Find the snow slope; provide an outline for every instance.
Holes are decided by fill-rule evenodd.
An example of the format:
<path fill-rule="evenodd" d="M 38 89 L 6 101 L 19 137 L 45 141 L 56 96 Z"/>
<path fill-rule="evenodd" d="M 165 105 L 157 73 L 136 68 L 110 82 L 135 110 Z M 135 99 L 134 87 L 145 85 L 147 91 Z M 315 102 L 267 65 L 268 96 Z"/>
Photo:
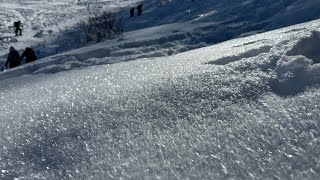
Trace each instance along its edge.
<path fill-rule="evenodd" d="M 320 91 L 319 87 L 320 37 L 320 19 L 256 35 L 235 39 L 198 49 L 193 48 L 207 45 L 203 38 L 215 37 L 209 33 L 218 21 L 210 20 L 218 10 L 229 10 L 223 6 L 226 1 L 217 1 L 217 9 L 186 18 L 182 21 L 170 21 L 171 13 L 161 12 L 170 24 L 161 19 L 148 21 L 156 24 L 145 23 L 145 29 L 134 29 L 142 25 L 132 26 L 132 31 L 125 33 L 122 39 L 108 41 L 61 53 L 0 73 L 0 167 L 0 180 L 71 179 L 95 180 L 100 179 L 317 179 L 320 174 L 320 136 L 319 111 Z M 283 1 L 287 10 L 282 9 L 274 16 L 265 19 L 266 23 L 258 31 L 264 31 L 284 14 L 289 17 L 301 17 L 294 13 L 305 9 L 306 17 L 313 17 L 311 1 Z M 17 42 L 3 42 L 3 47 L 14 45 L 23 48 L 26 44 L 41 43 L 45 38 L 34 38 L 31 32 Z M 228 1 L 236 7 L 249 7 L 255 3 L 273 3 L 277 10 L 278 1 L 234 1 L 235 3 Z M 70 2 L 61 0 L 40 5 L 45 9 L 48 4 L 75 8 Z M 8 3 L 8 9 L 16 9 L 22 1 L 0 1 Z M 145 1 L 145 15 L 149 13 L 162 14 L 152 10 L 148 4 L 156 1 Z M 179 7 L 175 0 L 159 8 Z M 29 9 L 37 9 L 38 1 L 28 1 L 32 5 Z M 138 23 L 145 20 L 136 18 L 127 21 Z M 135 2 L 122 2 L 127 6 Z M 238 25 L 234 20 L 229 25 Z M 196 10 L 205 11 L 204 6 Z M 313 0 L 314 6 L 319 2 Z M 247 17 L 242 10 L 243 18 Z M 222 33 L 224 29 L 215 31 Z"/>
<path fill-rule="evenodd" d="M 0 80 L 1 107 L 1 136 L 0 167 L 1 179 L 197 179 L 316 179 L 319 175 L 319 144 L 320 138 L 319 115 L 319 52 L 317 48 L 320 43 L 319 20 L 249 37 L 231 40 L 223 43 L 167 57 L 148 59 L 105 65 L 93 66 L 81 69 L 53 73 L 27 74 L 19 77 Z M 76 57 L 82 50 L 66 53 L 65 57 Z M 90 48 L 99 54 L 105 51 L 97 45 Z M 97 57 L 90 60 L 99 63 L 104 57 Z M 50 72 L 50 66 L 45 66 L 44 72 Z"/>
<path fill-rule="evenodd" d="M 161 0 L 166 3 L 159 5 L 160 0 L 144 0 L 143 15 L 140 17 L 129 18 L 129 11 L 130 7 L 135 7 L 142 0 L 119 0 L 115 1 L 105 0 L 99 0 L 101 8 L 116 10 L 122 12 L 123 16 L 125 34 L 124 35 L 124 40 L 135 41 L 127 43 L 106 42 L 107 46 L 113 45 L 108 50 L 110 56 L 117 55 L 129 55 L 129 60 L 132 59 L 130 55 L 135 54 L 134 58 L 148 55 L 147 57 L 170 55 L 228 40 L 237 37 L 245 36 L 319 18 L 320 12 L 318 11 L 319 1 L 307 0 L 270 0 L 266 1 L 252 0 L 245 1 L 205 0 L 197 0 L 194 2 L 183 0 Z M 9 47 L 12 45 L 21 51 L 27 46 L 32 46 L 37 52 L 40 58 L 45 57 L 88 45 L 87 43 L 83 43 L 79 31 L 78 22 L 88 17 L 87 7 L 84 0 L 79 3 L 73 0 L 42 1 L 2 0 L 1 5 L 6 8 L 0 15 L 1 26 L 0 31 L 0 63 L 5 61 Z M 24 24 L 24 36 L 20 37 L 14 37 L 13 33 L 12 22 L 20 18 Z M 142 41 L 146 38 L 153 39 L 153 41 Z M 135 52 L 131 50 L 136 48 L 139 47 L 139 51 Z M 102 65 L 109 62 L 101 62 Z M 149 52 L 145 54 L 144 49 Z"/>

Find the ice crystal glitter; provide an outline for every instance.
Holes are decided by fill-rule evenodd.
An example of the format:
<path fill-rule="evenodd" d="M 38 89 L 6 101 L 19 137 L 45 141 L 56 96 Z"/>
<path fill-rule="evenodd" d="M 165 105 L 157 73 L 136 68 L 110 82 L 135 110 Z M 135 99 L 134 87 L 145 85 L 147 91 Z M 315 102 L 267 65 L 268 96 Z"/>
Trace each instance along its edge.
<path fill-rule="evenodd" d="M 215 40 L 212 31 L 214 23 L 175 23 L 127 33 L 120 41 L 110 41 L 50 57 L 0 73 L 0 179 L 10 180 L 57 179 L 242 179 L 316 179 L 319 175 L 319 133 L 319 67 L 318 63 L 319 51 L 319 20 L 262 34 L 241 38 L 172 56 L 158 58 L 204 45 L 201 38 L 209 42 Z M 185 17 L 198 20 L 210 19 L 211 14 L 207 12 L 205 16 Z M 137 59 L 139 60 L 120 63 L 115 62 Z M 236 29 L 234 25 L 227 28 L 232 30 Z M 218 34 L 226 31 L 219 29 Z M 252 2 L 247 0 L 246 6 Z M 225 37 L 231 35 L 225 32 Z M 100 64 L 115 63 L 107 65 Z"/>

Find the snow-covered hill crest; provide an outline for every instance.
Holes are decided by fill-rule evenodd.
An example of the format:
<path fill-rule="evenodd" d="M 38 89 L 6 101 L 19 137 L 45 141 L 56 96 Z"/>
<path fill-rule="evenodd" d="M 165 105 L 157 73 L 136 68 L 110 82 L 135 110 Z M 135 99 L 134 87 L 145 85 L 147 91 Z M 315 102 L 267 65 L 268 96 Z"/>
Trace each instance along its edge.
<path fill-rule="evenodd" d="M 121 13 L 123 18 L 124 33 L 120 43 L 115 40 L 105 42 L 106 47 L 104 53 L 94 52 L 78 57 L 79 61 L 71 60 L 77 64 L 69 67 L 83 67 L 92 64 L 82 62 L 91 58 L 111 57 L 107 60 L 101 59 L 98 64 L 106 64 L 113 58 L 112 62 L 126 61 L 146 57 L 157 57 L 175 54 L 210 45 L 234 38 L 254 34 L 318 18 L 320 14 L 317 9 L 319 2 L 310 0 L 304 1 L 283 0 L 279 1 L 274 0 L 262 1 L 251 0 L 247 1 L 225 1 L 199 0 L 195 1 L 175 0 L 160 0 L 148 0 L 144 1 L 138 0 L 120 0 L 116 1 L 98 0 L 100 5 L 102 9 L 112 9 Z M 27 46 L 32 46 L 41 58 L 75 49 L 84 46 L 88 49 L 92 49 L 84 43 L 77 23 L 89 16 L 86 3 L 92 1 L 84 0 L 79 2 L 72 0 L 44 1 L 12 1 L 2 0 L 2 4 L 5 8 L 1 15 L 0 40 L 0 62 L 4 63 L 10 46 L 14 46 L 21 52 Z M 12 23 L 20 18 L 24 25 L 24 37 L 14 37 Z M 129 9 L 140 3 L 144 3 L 142 16 L 129 17 Z M 55 59 L 51 64 L 58 63 Z"/>

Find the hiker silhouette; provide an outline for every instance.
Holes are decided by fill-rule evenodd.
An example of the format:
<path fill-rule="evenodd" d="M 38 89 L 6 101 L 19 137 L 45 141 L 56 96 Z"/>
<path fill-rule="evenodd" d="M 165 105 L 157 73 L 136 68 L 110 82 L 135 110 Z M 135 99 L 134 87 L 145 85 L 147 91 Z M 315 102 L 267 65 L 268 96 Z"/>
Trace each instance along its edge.
<path fill-rule="evenodd" d="M 138 16 L 141 16 L 142 12 L 142 8 L 143 4 L 140 4 L 137 6 Z"/>
<path fill-rule="evenodd" d="M 20 19 L 19 21 L 14 22 L 15 31 L 14 31 L 16 36 L 18 36 L 18 31 L 20 36 L 21 35 L 22 35 L 21 23 Z"/>
<path fill-rule="evenodd" d="M 136 8 L 131 8 L 130 11 L 130 18 L 134 17 L 134 9 Z"/>
<path fill-rule="evenodd" d="M 12 46 L 11 45 L 10 50 L 7 60 L 5 64 L 5 65 L 8 69 L 8 64 L 10 65 L 9 68 L 13 68 L 19 66 L 20 64 L 20 56 L 17 50 Z"/>
<path fill-rule="evenodd" d="M 32 48 L 28 47 L 26 47 L 26 48 L 22 55 L 21 56 L 21 60 L 23 60 L 25 56 L 25 62 L 28 63 L 29 63 L 36 60 L 37 58 L 35 53 Z"/>

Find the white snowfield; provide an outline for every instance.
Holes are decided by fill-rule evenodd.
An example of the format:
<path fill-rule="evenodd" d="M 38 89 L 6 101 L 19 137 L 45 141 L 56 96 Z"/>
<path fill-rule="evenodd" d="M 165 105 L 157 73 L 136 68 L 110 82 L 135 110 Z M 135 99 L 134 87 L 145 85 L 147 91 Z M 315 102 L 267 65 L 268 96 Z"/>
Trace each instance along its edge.
<path fill-rule="evenodd" d="M 316 179 L 319 175 L 319 140 L 319 110 L 320 92 L 317 86 L 319 82 L 319 54 L 318 48 L 320 44 L 319 21 L 311 22 L 258 35 L 232 40 L 216 45 L 164 58 L 146 59 L 108 65 L 92 66 L 86 68 L 47 74 L 53 70 L 48 67 L 41 70 L 47 73 L 29 74 L 1 81 L 0 117 L 1 121 L 1 178 L 6 179 L 154 179 L 223 179 L 227 178 L 246 179 Z M 74 58 L 82 51 L 75 51 L 57 57 Z M 58 72 L 58 65 L 52 65 L 54 70 Z M 88 59 L 99 62 L 100 58 Z M 28 67 L 19 69 L 28 71 Z"/>
<path fill-rule="evenodd" d="M 320 19 L 305 23 L 247 37 L 230 40 L 222 43 L 170 56 L 157 57 L 164 54 L 162 43 L 160 54 L 153 54 L 158 49 L 147 49 L 147 43 L 153 48 L 156 40 L 172 37 L 182 24 L 177 23 L 143 29 L 126 33 L 122 41 L 110 41 L 88 46 L 52 56 L 0 73 L 0 179 L 9 180 L 63 179 L 86 180 L 121 179 L 317 179 L 320 175 L 320 87 Z M 193 26 L 184 26 L 185 31 L 191 30 Z M 177 42 L 170 45 L 179 47 Z M 142 35 L 150 33 L 148 38 Z"/>

